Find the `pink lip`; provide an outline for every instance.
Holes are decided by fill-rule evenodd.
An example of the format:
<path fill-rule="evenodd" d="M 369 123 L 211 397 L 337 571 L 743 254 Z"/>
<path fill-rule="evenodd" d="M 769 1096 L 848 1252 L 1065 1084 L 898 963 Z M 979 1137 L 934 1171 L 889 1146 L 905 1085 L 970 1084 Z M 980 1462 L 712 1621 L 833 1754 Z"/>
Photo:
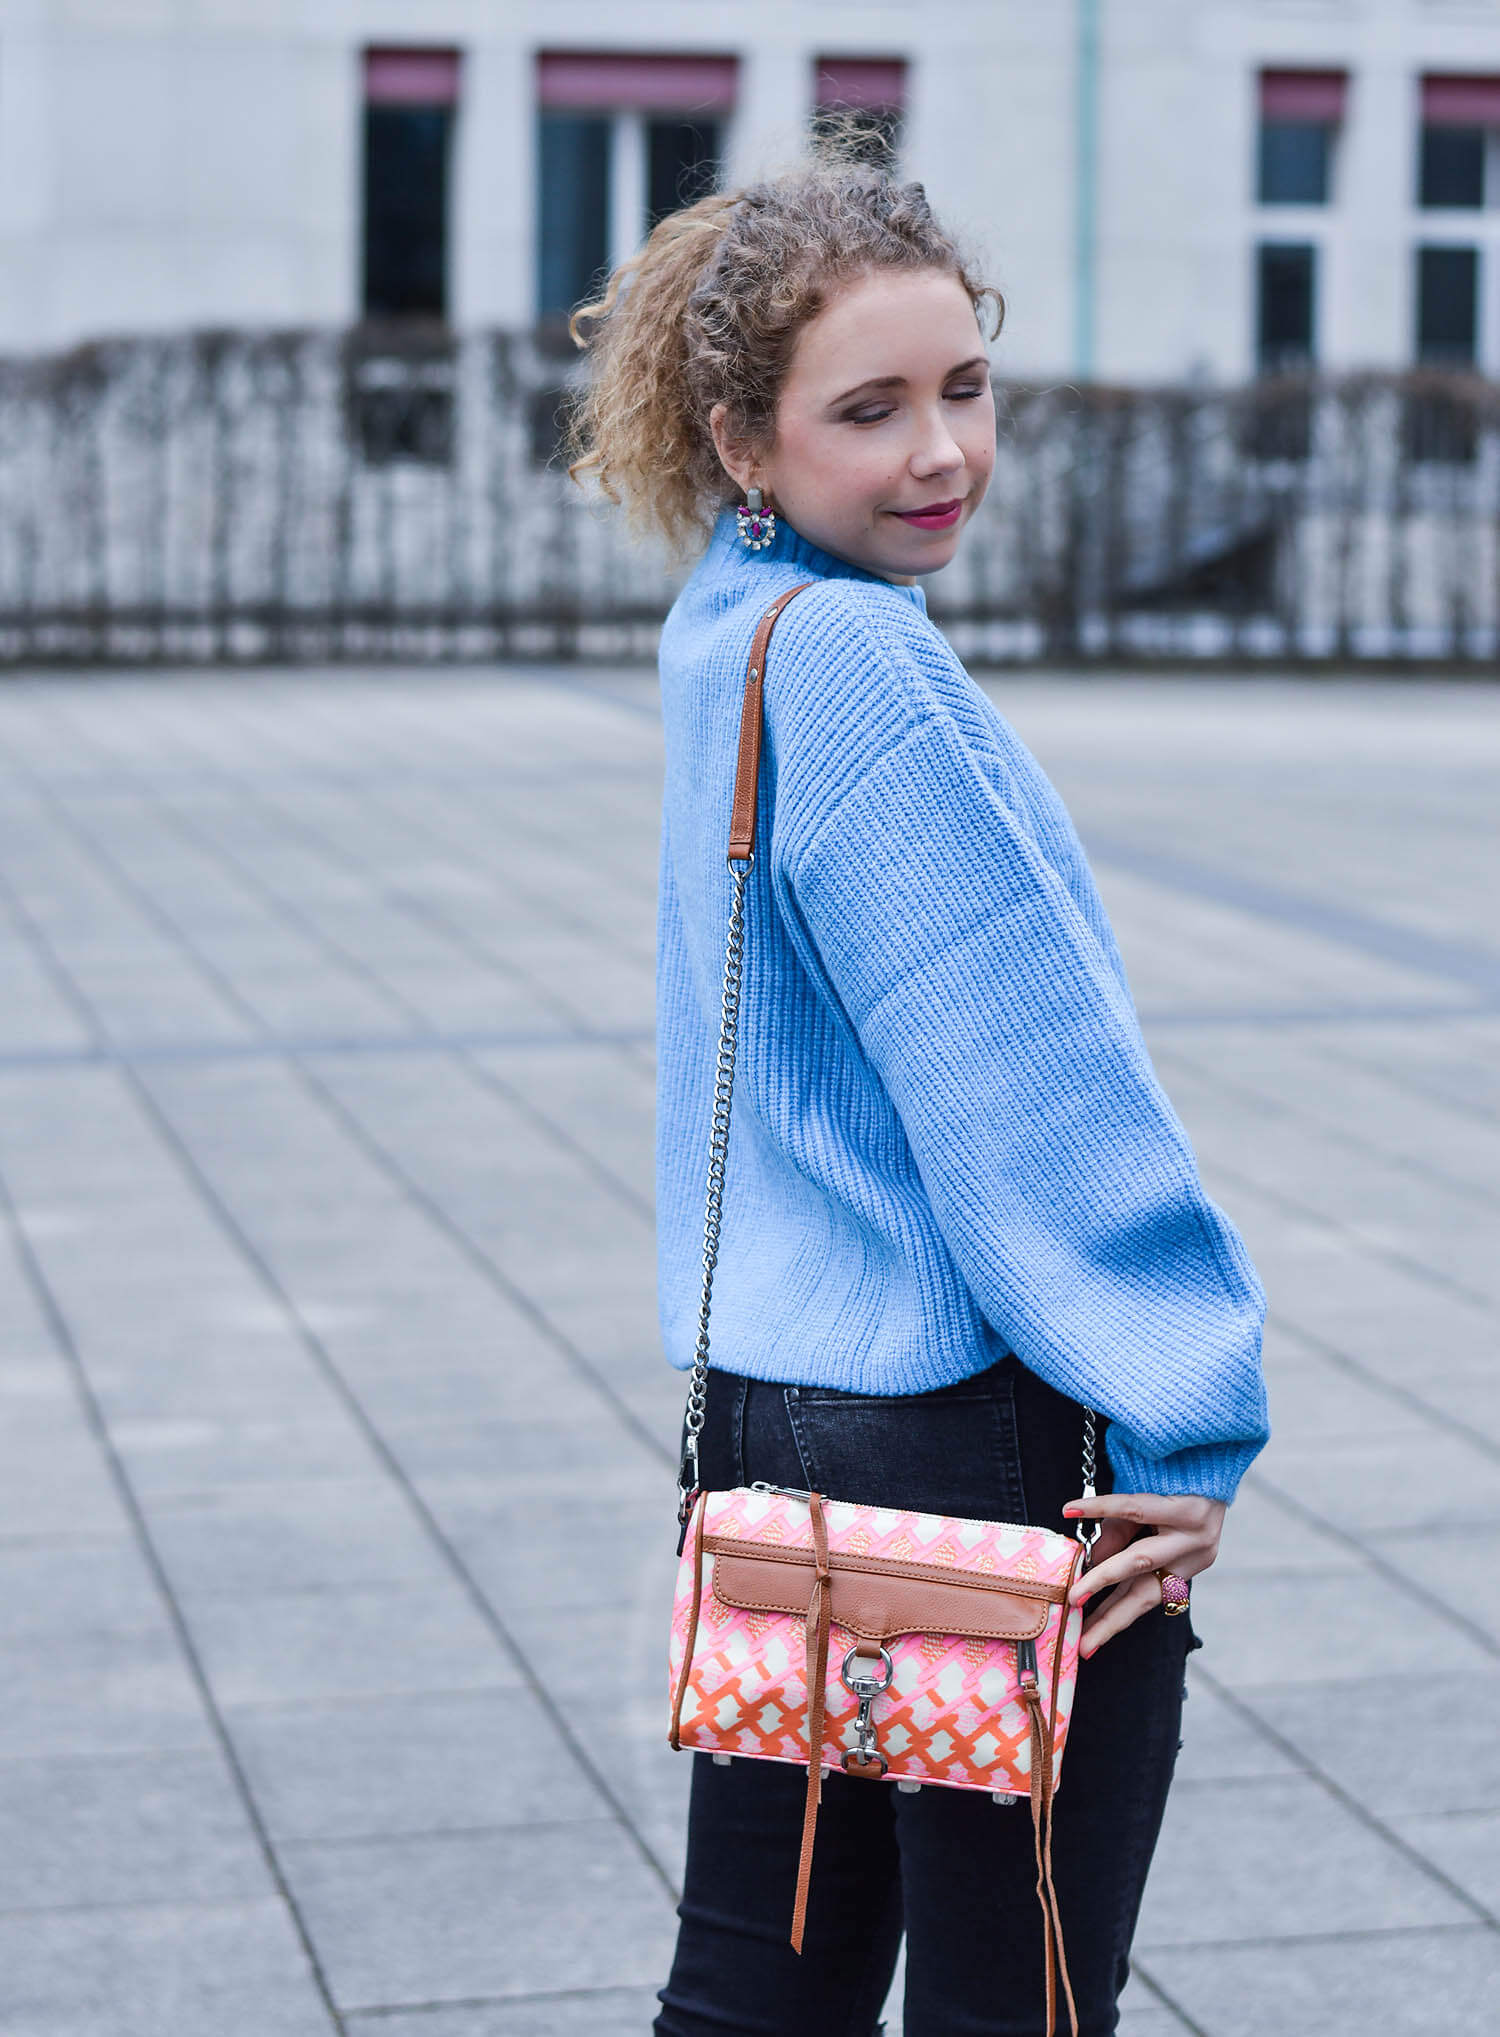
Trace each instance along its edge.
<path fill-rule="evenodd" d="M 943 530 L 949 528 L 958 520 L 963 508 L 963 499 L 959 498 L 918 510 L 906 512 L 893 512 L 909 523 L 925 530 Z"/>

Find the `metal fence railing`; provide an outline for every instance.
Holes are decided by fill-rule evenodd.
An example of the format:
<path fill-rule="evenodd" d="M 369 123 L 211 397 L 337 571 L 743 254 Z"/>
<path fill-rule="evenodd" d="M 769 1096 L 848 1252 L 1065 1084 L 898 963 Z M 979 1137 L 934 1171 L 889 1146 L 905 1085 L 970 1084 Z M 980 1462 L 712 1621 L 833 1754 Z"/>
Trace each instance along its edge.
<path fill-rule="evenodd" d="M 209 333 L 101 342 L 58 357 L 0 361 L 0 662 L 417 659 L 646 653 L 682 570 L 630 542 L 618 518 L 595 509 L 558 468 L 559 417 L 579 365 L 545 335 L 360 328 L 345 332 Z M 1486 662 L 1500 655 L 1500 386 L 1467 375 L 1419 374 L 1275 379 L 1231 389 L 999 388 L 1003 428 L 995 484 L 959 559 L 931 585 L 932 612 L 975 661 L 1182 659 Z"/>

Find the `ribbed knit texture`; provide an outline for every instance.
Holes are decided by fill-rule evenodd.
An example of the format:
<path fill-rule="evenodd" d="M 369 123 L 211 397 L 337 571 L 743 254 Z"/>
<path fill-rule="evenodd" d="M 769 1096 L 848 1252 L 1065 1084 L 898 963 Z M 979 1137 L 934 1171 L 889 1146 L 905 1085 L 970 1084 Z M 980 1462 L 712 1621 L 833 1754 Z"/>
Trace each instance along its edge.
<path fill-rule="evenodd" d="M 1202 1190 L 1189 1143 L 1150 1065 L 1108 922 L 1068 814 L 1038 765 L 929 622 L 920 590 L 890 585 L 810 546 L 784 525 L 767 553 L 746 553 L 727 513 L 665 623 L 661 656 L 666 765 L 658 956 L 658 1205 L 662 1331 L 671 1363 L 687 1368 L 695 1345 L 707 1147 L 730 886 L 725 851 L 743 678 L 754 624 L 777 592 L 812 579 L 778 623 L 769 658 L 757 861 L 748 887 L 746 979 L 723 1232 L 712 1314 L 712 1362 L 752 1377 L 880 1395 L 924 1391 L 980 1372 L 1008 1349 L 1055 1387 L 1106 1414 L 1117 1488 L 1228 1498 L 1268 1434 L 1259 1352 L 1265 1298 L 1238 1233 Z"/>

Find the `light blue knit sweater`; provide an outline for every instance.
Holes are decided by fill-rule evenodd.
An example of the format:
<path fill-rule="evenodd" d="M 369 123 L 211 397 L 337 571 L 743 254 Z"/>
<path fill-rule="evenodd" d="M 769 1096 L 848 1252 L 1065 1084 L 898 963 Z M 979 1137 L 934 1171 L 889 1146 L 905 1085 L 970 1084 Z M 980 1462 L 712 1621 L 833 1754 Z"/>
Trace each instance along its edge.
<path fill-rule="evenodd" d="M 661 654 L 666 766 L 658 944 L 658 1202 L 662 1330 L 670 1362 L 687 1368 L 695 1343 L 707 1144 L 730 883 L 725 852 L 742 685 L 753 626 L 775 593 L 813 579 L 778 622 L 768 665 L 758 856 L 748 889 L 746 986 L 711 1348 L 715 1365 L 759 1378 L 884 1395 L 922 1391 L 972 1375 L 1010 1349 L 1050 1384 L 1105 1413 L 1117 1488 L 1229 1498 L 1268 1433 L 1259 1353 L 1265 1298 L 1240 1237 L 1202 1189 L 1187 1138 L 1152 1072 L 1108 922 L 1068 814 L 1040 768 L 928 621 L 922 592 L 886 583 L 807 544 L 784 525 L 767 553 L 745 552 L 727 512 L 666 622 Z"/>

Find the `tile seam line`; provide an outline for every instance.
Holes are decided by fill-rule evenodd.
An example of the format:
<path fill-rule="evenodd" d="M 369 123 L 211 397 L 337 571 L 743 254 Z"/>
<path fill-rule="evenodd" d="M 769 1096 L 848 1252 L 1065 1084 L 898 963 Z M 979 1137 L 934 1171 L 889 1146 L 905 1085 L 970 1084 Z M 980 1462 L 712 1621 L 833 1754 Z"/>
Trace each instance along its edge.
<path fill-rule="evenodd" d="M 1388 1825 L 1236 1691 L 1200 1664 L 1194 1672 L 1237 1716 L 1277 1749 L 1353 1818 L 1458 1903 L 1474 1921 L 1468 1926 L 1419 1926 L 1411 1929 L 1453 1929 L 1481 1927 L 1492 1933 L 1500 1933 L 1500 1918 Z"/>
<path fill-rule="evenodd" d="M 575 1832 L 591 1826 L 603 1830 L 616 1829 L 617 1820 L 599 1815 L 597 1808 L 589 1816 L 574 1818 L 544 1818 L 473 1825 L 457 1825 L 350 1834 L 281 1834 L 279 1844 L 301 1852 L 318 1850 L 330 1853 L 357 1852 L 376 1846 L 425 1844 L 432 1841 L 476 1841 L 526 1832 L 535 1833 Z"/>
<path fill-rule="evenodd" d="M 1245 1475 L 1246 1484 L 1306 1526 L 1313 1527 L 1359 1556 L 1366 1567 L 1403 1595 L 1411 1599 L 1461 1633 L 1492 1658 L 1500 1659 L 1500 1642 L 1484 1628 L 1430 1593 L 1420 1584 L 1368 1546 L 1358 1536 L 1306 1504 L 1259 1468 L 1252 1467 Z"/>
<path fill-rule="evenodd" d="M 381 1430 L 280 1281 L 278 1276 L 209 1180 L 154 1097 L 142 1086 L 138 1091 L 143 1108 L 227 1236 L 284 1313 L 291 1328 L 339 1398 L 439 1558 L 516 1669 L 558 1735 L 652 1875 L 675 1901 L 677 1890 L 665 1868 L 550 1693 L 545 1682 L 476 1578 Z"/>
<path fill-rule="evenodd" d="M 167 827 L 223 872 L 231 884 L 258 901 L 273 920 L 287 926 L 338 969 L 366 985 L 373 996 L 412 1025 L 415 1038 L 437 1049 L 438 1038 L 421 1009 L 369 964 L 280 893 L 241 858 L 165 802 L 154 803 Z M 531 1104 L 460 1045 L 450 1050 L 476 1087 L 496 1093 L 582 1164 L 608 1191 L 652 1222 L 655 1208 L 610 1167 L 580 1145 L 552 1116 Z M 456 951 L 481 964 L 488 973 L 506 976 L 484 949 L 473 949 L 457 941 L 441 914 L 435 921 Z M 314 853 L 347 868 L 352 860 L 335 844 L 329 846 L 320 831 L 302 829 L 304 838 L 316 843 Z M 195 959 L 200 959 L 197 944 L 178 931 L 178 936 Z M 426 924 L 432 917 L 413 901 L 412 914 Z M 277 801 L 274 811 L 281 816 L 285 809 Z"/>
<path fill-rule="evenodd" d="M 1357 1254 L 1380 1262 L 1430 1288 L 1459 1300 L 1491 1317 L 1497 1312 L 1496 1296 L 1471 1288 L 1425 1262 L 1364 1235 L 1359 1228 L 1285 1191 L 1247 1174 L 1217 1158 L 1212 1163 L 1213 1173 L 1282 1212 L 1296 1216 L 1348 1243 Z"/>
<path fill-rule="evenodd" d="M 1477 1201 L 1500 1209 L 1500 1190 L 1450 1174 L 1399 1148 L 1384 1146 L 1331 1119 L 1322 1119 L 1299 1103 L 1290 1101 L 1272 1087 L 1259 1088 L 1253 1083 L 1227 1072 L 1215 1061 L 1204 1062 L 1192 1048 L 1172 1044 L 1165 1049 L 1164 1060 L 1185 1066 L 1198 1081 L 1218 1089 L 1247 1108 L 1268 1114 L 1356 1156 L 1364 1156 L 1395 1172 L 1440 1189 L 1460 1203 Z"/>
<path fill-rule="evenodd" d="M 560 1049 L 591 1051 L 628 1050 L 654 1044 L 654 1032 L 647 1028 L 602 1031 L 560 1030 L 555 1033 L 446 1033 L 430 1029 L 410 1034 L 283 1035 L 262 1027 L 259 1038 L 163 1042 L 106 1040 L 94 1045 L 0 1051 L 0 1073 L 46 1073 L 84 1066 L 211 1065 L 223 1061 L 284 1059 L 299 1056 L 317 1057 L 449 1054 L 460 1057 L 493 1053 L 545 1052 Z"/>
<path fill-rule="evenodd" d="M 34 1293 L 56 1339 L 84 1417 L 134 1531 L 139 1549 L 167 1614 L 181 1657 L 273 1887 L 298 1941 L 313 1985 L 334 2031 L 345 2034 L 347 2027 L 319 1958 L 312 1933 L 293 1894 L 192 1635 L 151 1530 L 151 1525 L 117 1450 L 65 1314 L 32 1247 L 5 1176 L 0 1171 L 0 1209 Z"/>
<path fill-rule="evenodd" d="M 300 838 L 326 864 L 354 871 L 362 890 L 401 914 L 490 974 L 523 986 L 540 1003 L 552 1007 L 567 1023 L 577 1016 L 541 984 L 483 947 L 442 913 L 379 879 L 319 830 L 258 789 L 252 790 L 226 766 L 211 756 L 204 762 L 201 744 L 194 749 L 201 769 Z M 242 888 L 269 898 L 285 923 L 292 924 L 285 902 L 260 881 L 248 880 L 232 858 L 215 844 L 205 845 L 201 835 L 166 798 L 137 796 L 148 812 L 155 813 L 203 854 L 218 862 Z M 38 797 L 78 839 L 92 845 L 97 860 L 107 856 L 108 867 L 118 867 L 118 857 L 98 848 L 98 839 L 49 780 L 27 762 L 21 766 Z M 78 733 L 77 722 L 65 703 L 51 706 L 51 719 Z M 361 964 L 360 973 L 376 983 L 377 993 L 393 1004 L 398 996 Z M 338 952 L 320 930 L 314 929 L 315 942 L 331 955 Z M 266 1030 L 258 1014 L 250 1014 L 254 1032 Z M 211 968 L 185 941 L 201 969 Z M 132 892 L 142 895 L 134 879 L 127 879 Z M 214 980 L 223 984 L 222 972 L 213 967 Z M 247 1012 L 244 1000 L 236 994 L 236 1003 Z M 263 738 L 252 716 L 249 725 Z"/>
<path fill-rule="evenodd" d="M 1274 1328 L 1356 1380 L 1372 1392 L 1428 1422 L 1433 1428 L 1464 1442 L 1492 1461 L 1500 1462 L 1500 1443 L 1482 1431 L 1476 1430 L 1408 1388 L 1390 1380 L 1319 1335 L 1299 1325 L 1275 1307 L 1270 1314 Z"/>
<path fill-rule="evenodd" d="M 522 986 L 541 1003 L 548 1004 L 567 1022 L 576 1016 L 522 970 L 495 955 L 450 921 L 447 915 L 389 883 L 277 799 L 247 787 L 230 769 L 211 759 L 200 767 L 243 800 L 259 807 L 273 823 L 293 834 L 325 865 L 353 873 L 363 892 L 390 907 L 490 976 Z M 159 796 L 141 801 L 144 808 L 227 874 L 230 882 L 261 901 L 262 907 L 348 973 L 365 982 L 384 1003 L 420 1020 L 420 1014 L 368 964 L 353 956 L 260 877 L 247 873 L 240 859 L 186 819 L 171 801 Z M 66 814 L 70 825 L 95 837 L 44 780 L 43 796 Z"/>
<path fill-rule="evenodd" d="M 669 1464 L 673 1457 L 586 1356 L 445 1209 L 403 1166 L 392 1157 L 319 1075 L 294 1054 L 287 1064 L 328 1116 L 340 1123 L 349 1137 L 488 1281 L 525 1315 L 631 1433 L 659 1460 Z M 256 1039 L 267 1036 L 261 1017 L 211 959 L 205 957 L 172 917 L 63 804 L 57 806 L 64 827 L 117 890 L 133 900 L 145 919 L 179 950 L 230 1012 L 238 1014 Z M 129 1089 L 155 1106 L 154 1094 L 129 1063 L 118 1065 Z M 88 1029 L 97 1039 L 102 1031 L 87 999 L 73 1000 L 87 1016 Z M 40 946 L 42 936 L 27 913 L 25 919 Z"/>
<path fill-rule="evenodd" d="M 1464 1119 L 1477 1118 L 1488 1124 L 1500 1123 L 1500 1105 L 1489 1105 L 1478 1100 L 1460 1100 L 1413 1077 L 1408 1068 L 1393 1062 L 1370 1060 L 1363 1055 L 1351 1052 L 1351 1043 L 1347 1041 L 1342 1044 L 1342 1051 L 1350 1056 L 1365 1073 L 1377 1076 L 1408 1097 L 1415 1099 L 1427 1107 Z M 1491 1017 L 1487 1009 L 1479 1013 L 1455 1014 L 1451 1023 L 1461 1025 L 1469 1017 Z"/>
<path fill-rule="evenodd" d="M 1456 940 L 1407 929 L 1400 924 L 1256 878 L 1200 864 L 1100 828 L 1083 833 L 1088 856 L 1173 891 L 1207 899 L 1221 905 L 1361 952 L 1414 973 L 1494 994 L 1500 990 L 1500 955 Z"/>
<path fill-rule="evenodd" d="M 651 1988 L 651 1983 L 618 1983 L 611 1985 L 528 1993 L 517 1995 L 482 1995 L 364 2005 L 346 2011 L 352 2022 L 365 2023 L 397 2016 L 443 2014 L 475 2008 L 502 2007 L 506 2008 L 571 2001 L 602 2001 L 612 1996 L 631 1995 Z"/>
<path fill-rule="evenodd" d="M 1212 2033 L 1194 2018 L 1165 1985 L 1152 1974 L 1145 1959 L 1132 1950 L 1129 1957 L 1130 1977 L 1141 1982 L 1156 2001 L 1180 2022 L 1190 2037 L 1212 2037 Z"/>
<path fill-rule="evenodd" d="M 1247 1937 L 1182 1940 L 1155 1939 L 1143 1949 L 1146 1956 L 1237 1950 L 1281 1950 L 1311 1945 L 1361 1944 L 1371 1945 L 1386 1941 L 1438 1936 L 1489 1936 L 1487 1925 L 1477 1922 L 1442 1922 L 1423 1924 L 1401 1924 L 1327 1931 L 1265 1933 Z"/>
<path fill-rule="evenodd" d="M 475 944 L 472 937 L 439 908 L 376 876 L 333 837 L 286 804 L 273 788 L 249 783 L 242 773 L 212 757 L 205 766 L 221 783 L 295 833 L 325 862 L 355 870 L 365 884 L 419 923 L 436 929 L 449 945 L 477 960 L 490 972 L 525 977 L 525 973 Z M 417 831 L 442 854 L 453 854 L 452 844 L 424 818 L 414 819 L 386 796 L 380 796 L 381 812 L 409 835 Z M 632 959 L 629 946 L 615 943 L 608 923 L 601 927 L 566 914 L 579 936 L 601 940 L 627 959 Z M 263 739 L 263 716 L 258 720 L 252 708 L 249 714 L 240 704 L 239 722 Z M 383 780 L 386 786 L 399 787 L 405 782 L 394 769 Z M 554 915 L 560 911 L 557 901 L 543 894 L 541 901 Z M 544 984 L 531 985 L 540 998 L 551 997 Z M 176 810 L 160 798 L 155 803 L 175 816 Z M 536 893 L 522 893 L 533 904 L 538 902 Z"/>
<path fill-rule="evenodd" d="M 151 1091 L 132 1069 L 121 1071 L 140 1108 L 220 1226 L 285 1313 L 292 1329 L 339 1396 L 367 1443 L 426 1532 L 428 1540 L 520 1672 L 584 1774 L 588 1776 L 651 1873 L 675 1901 L 677 1891 L 667 1871 L 558 1707 L 552 1703 L 543 1681 L 407 1475 L 391 1447 L 268 1264 L 210 1182 Z M 462 1243 L 490 1279 L 529 1315 L 617 1415 L 665 1463 L 671 1454 L 597 1376 L 591 1364 L 519 1290 L 512 1290 L 502 1274 L 403 1173 L 394 1167 L 320 1083 L 294 1062 L 309 1091 L 353 1134 L 362 1150 L 378 1157 L 386 1172 L 398 1180 L 429 1214 L 441 1216 L 444 1232 Z M 84 846 L 117 885 L 138 895 L 138 886 L 84 835 Z M 164 930 L 180 945 L 191 948 L 169 917 L 163 919 Z M 224 986 L 233 1008 L 241 1003 L 232 986 Z M 199 960 L 197 966 L 218 982 L 213 966 Z M 218 1719 L 226 1747 L 230 1744 L 225 1723 Z M 85 999 L 82 1007 L 93 1014 Z M 144 1528 L 144 1510 L 138 1514 Z"/>

